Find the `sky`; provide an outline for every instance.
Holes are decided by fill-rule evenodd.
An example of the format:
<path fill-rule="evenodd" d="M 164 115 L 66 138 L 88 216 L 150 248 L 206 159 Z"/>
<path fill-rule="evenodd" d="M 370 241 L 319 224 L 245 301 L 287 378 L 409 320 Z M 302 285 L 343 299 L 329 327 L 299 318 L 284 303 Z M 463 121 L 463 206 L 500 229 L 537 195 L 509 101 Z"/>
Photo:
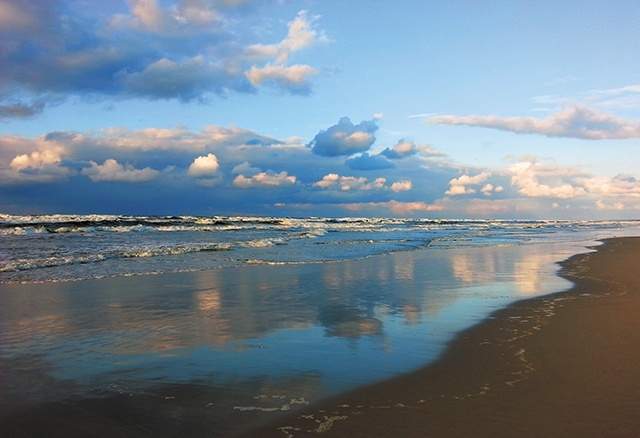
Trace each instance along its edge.
<path fill-rule="evenodd" d="M 640 219 L 640 1 L 540 0 L 523 1 L 461 0 L 0 0 L 0 214 L 75 214 L 313 216 L 543 219 Z"/>

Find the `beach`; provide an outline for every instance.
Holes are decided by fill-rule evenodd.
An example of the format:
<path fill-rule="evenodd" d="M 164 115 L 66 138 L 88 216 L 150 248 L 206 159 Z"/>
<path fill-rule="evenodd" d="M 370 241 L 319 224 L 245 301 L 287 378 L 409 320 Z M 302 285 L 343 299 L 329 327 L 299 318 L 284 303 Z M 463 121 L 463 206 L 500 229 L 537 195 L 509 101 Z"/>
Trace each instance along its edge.
<path fill-rule="evenodd" d="M 634 411 L 640 401 L 640 363 L 636 317 L 640 309 L 636 293 L 640 283 L 633 268 L 640 253 L 640 238 L 609 239 L 593 253 L 569 244 L 475 247 L 401 252 L 338 263 L 251 266 L 187 273 L 119 277 L 69 282 L 2 285 L 2 321 L 0 426 L 3 436 L 303 436 L 320 434 L 332 436 L 635 436 L 640 427 Z M 575 284 L 558 277 L 551 266 L 577 252 L 583 252 L 562 263 L 561 275 Z"/>
<path fill-rule="evenodd" d="M 518 302 L 492 315 L 489 319 L 459 335 L 437 362 L 418 371 L 346 394 L 293 417 L 252 433 L 247 436 L 306 436 L 323 432 L 322 436 L 483 437 L 519 436 L 534 437 L 633 437 L 640 433 L 640 419 L 636 413 L 640 402 L 640 339 L 640 277 L 637 270 L 637 261 L 640 257 L 640 238 L 609 239 L 593 253 L 577 255 L 562 264 L 561 274 L 576 284 L 570 291 Z"/>

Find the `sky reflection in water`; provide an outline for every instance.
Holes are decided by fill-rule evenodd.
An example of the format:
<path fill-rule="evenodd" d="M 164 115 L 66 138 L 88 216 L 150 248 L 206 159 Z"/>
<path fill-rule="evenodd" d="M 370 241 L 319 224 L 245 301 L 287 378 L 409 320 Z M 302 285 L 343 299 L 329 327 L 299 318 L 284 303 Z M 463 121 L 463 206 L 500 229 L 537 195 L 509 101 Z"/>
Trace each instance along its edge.
<path fill-rule="evenodd" d="M 230 411 L 235 406 L 255 406 L 262 396 L 278 406 L 282 397 L 312 402 L 326 396 L 417 368 L 436 358 L 453 335 L 515 299 L 566 289 L 571 285 L 553 274 L 558 268 L 555 264 L 581 248 L 567 243 L 522 246 L 434 249 L 399 253 L 349 262 L 277 266 L 261 265 L 179 274 L 128 277 L 61 283 L 0 285 L 0 359 L 5 409 L 46 401 L 100 396 L 113 393 L 148 394 L 163 386 L 197 384 L 215 390 L 215 404 Z"/>

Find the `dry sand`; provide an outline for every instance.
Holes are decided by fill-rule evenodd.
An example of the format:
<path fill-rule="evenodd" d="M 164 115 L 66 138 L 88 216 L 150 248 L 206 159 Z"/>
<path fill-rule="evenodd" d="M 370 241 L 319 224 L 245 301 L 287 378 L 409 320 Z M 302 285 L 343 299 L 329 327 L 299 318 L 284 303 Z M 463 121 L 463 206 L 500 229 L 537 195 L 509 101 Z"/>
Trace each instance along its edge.
<path fill-rule="evenodd" d="M 609 239 L 593 253 L 578 255 L 563 263 L 562 275 L 576 283 L 575 287 L 567 292 L 522 301 L 496 313 L 488 320 L 460 334 L 441 359 L 432 365 L 410 374 L 351 392 L 254 432 L 249 436 L 272 437 L 328 436 L 354 437 L 640 437 L 640 296 L 640 238 Z"/>

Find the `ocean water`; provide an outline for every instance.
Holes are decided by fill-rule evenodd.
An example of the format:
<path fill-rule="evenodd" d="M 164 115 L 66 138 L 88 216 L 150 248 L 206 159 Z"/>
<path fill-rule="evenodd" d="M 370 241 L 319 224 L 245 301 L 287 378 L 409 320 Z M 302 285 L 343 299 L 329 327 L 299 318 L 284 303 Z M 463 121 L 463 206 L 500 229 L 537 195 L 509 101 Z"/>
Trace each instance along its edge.
<path fill-rule="evenodd" d="M 571 283 L 557 276 L 558 262 L 590 248 L 601 238 L 640 234 L 640 222 L 359 219 L 303 218 L 68 216 L 1 216 L 0 226 L 0 428 L 34 436 L 60 423 L 45 424 L 47 408 L 63 416 L 120 434 L 133 430 L 155 436 L 228 436 L 323 398 L 418 368 L 439 357 L 455 334 L 517 300 L 568 289 Z"/>
<path fill-rule="evenodd" d="M 376 218 L 290 218 L 254 217 L 153 217 L 86 215 L 17 216 L 0 214 L 0 283 L 45 282 L 155 273 L 194 271 L 251 264 L 284 264 L 329 262 L 360 259 L 380 254 L 434 247 L 453 247 L 522 245 L 546 242 L 578 242 L 623 233 L 640 225 L 640 221 L 524 221 L 502 220 L 443 220 Z"/>

